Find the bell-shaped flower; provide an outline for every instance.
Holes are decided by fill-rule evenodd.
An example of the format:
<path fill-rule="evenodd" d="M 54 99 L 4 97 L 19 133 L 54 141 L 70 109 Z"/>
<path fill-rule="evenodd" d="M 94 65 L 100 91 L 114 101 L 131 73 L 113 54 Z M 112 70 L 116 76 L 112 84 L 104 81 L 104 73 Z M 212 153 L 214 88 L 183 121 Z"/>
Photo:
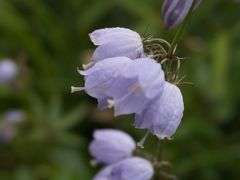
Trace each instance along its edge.
<path fill-rule="evenodd" d="M 85 87 L 75 88 L 77 87 L 72 87 L 73 92 L 84 89 L 89 95 L 98 99 L 98 106 L 102 109 L 106 108 L 106 104 L 109 107 L 114 107 L 115 112 L 115 116 L 124 114 L 139 113 L 149 104 L 152 100 L 161 95 L 163 88 L 165 80 L 164 79 L 164 74 L 161 68 L 161 65 L 154 60 L 149 58 L 143 58 L 137 59 L 133 61 L 128 58 L 124 57 L 118 57 L 106 59 L 96 64 L 89 69 L 80 73 L 85 76 Z"/>
<path fill-rule="evenodd" d="M 149 161 L 139 157 L 130 157 L 132 158 L 128 158 L 117 163 L 106 167 L 97 174 L 93 179 L 94 180 L 150 180 L 152 177 L 154 173 L 153 168 Z"/>
<path fill-rule="evenodd" d="M 160 98 L 154 100 L 150 106 L 145 109 L 142 113 L 136 115 L 134 124 L 136 128 L 147 129 L 153 134 L 157 136 L 158 138 L 162 139 L 166 138 L 171 139 L 171 137 L 175 132 L 179 125 L 183 116 L 184 107 L 183 98 L 181 92 L 178 87 L 170 83 L 166 82 L 164 88 L 164 90 Z"/>
<path fill-rule="evenodd" d="M 89 148 L 91 155 L 95 158 L 96 162 L 99 162 L 107 164 L 111 164 L 119 161 L 129 157 L 131 156 L 136 147 L 136 144 L 132 137 L 127 134 L 124 132 L 118 130 L 110 129 L 105 129 L 101 130 L 96 130 L 94 133 L 94 139 L 90 145 Z"/>
<path fill-rule="evenodd" d="M 0 63 L 0 84 L 8 83 L 9 82 L 14 79 L 17 75 L 18 71 L 17 65 L 11 60 L 7 59 L 3 60 L 1 60 Z"/>
<path fill-rule="evenodd" d="M 179 25 L 186 17 L 190 10 L 193 2 L 193 0 L 165 0 L 162 7 L 162 12 L 161 12 L 164 24 L 164 27 L 168 30 L 172 29 Z M 202 0 L 195 0 L 194 5 L 194 9 L 195 9 L 200 5 L 201 1 Z"/>
<path fill-rule="evenodd" d="M 164 87 L 164 73 L 162 69 L 161 70 L 161 65 L 154 60 L 149 58 L 141 58 L 135 60 L 121 72 L 121 73 L 113 82 L 109 90 L 109 97 L 113 97 L 110 103 L 114 108 L 116 116 L 123 114 L 140 113 L 144 109 L 145 109 L 152 100 L 161 95 Z"/>
<path fill-rule="evenodd" d="M 92 59 L 94 64 L 95 63 L 103 59 L 121 56 L 124 56 L 129 58 L 133 60 L 139 58 L 137 57 L 141 57 L 145 56 L 141 37 L 138 33 L 129 29 L 117 27 L 113 28 L 108 28 L 96 30 L 89 35 L 91 40 L 94 44 L 94 45 L 98 46 L 95 51 Z"/>
<path fill-rule="evenodd" d="M 116 77 L 120 76 L 122 71 L 131 63 L 133 62 L 132 60 L 126 57 L 117 57 L 113 58 L 109 58 L 102 61 L 96 64 L 90 68 L 84 71 L 78 71 L 81 75 L 85 76 L 85 86 L 83 87 L 72 87 L 72 92 L 74 92 L 84 90 L 88 93 L 87 94 L 95 98 L 97 98 L 98 102 L 98 106 L 100 109 L 104 109 L 108 107 L 108 102 L 107 104 L 108 99 L 112 99 L 109 96 L 109 88 L 113 82 L 114 80 L 115 82 Z"/>

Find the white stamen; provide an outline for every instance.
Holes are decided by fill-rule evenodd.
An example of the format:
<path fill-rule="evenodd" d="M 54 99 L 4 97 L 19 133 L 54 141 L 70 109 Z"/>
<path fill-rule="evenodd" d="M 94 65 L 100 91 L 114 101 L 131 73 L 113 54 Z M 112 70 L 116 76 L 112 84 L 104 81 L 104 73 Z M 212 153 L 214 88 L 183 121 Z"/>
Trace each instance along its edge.
<path fill-rule="evenodd" d="M 71 86 L 71 93 L 77 92 L 81 91 L 85 89 L 84 87 L 77 87 Z"/>
<path fill-rule="evenodd" d="M 93 66 L 94 64 L 95 63 L 91 62 L 87 64 L 84 64 L 82 65 L 84 70 L 86 70 Z"/>
<path fill-rule="evenodd" d="M 143 146 L 145 141 L 146 141 L 147 138 L 150 133 L 150 131 L 147 131 L 147 132 L 142 139 L 138 142 L 137 141 L 137 146 L 143 149 L 145 147 Z"/>
<path fill-rule="evenodd" d="M 113 100 L 113 99 L 109 99 L 107 100 L 108 106 L 108 108 L 113 108 L 116 102 L 116 101 Z"/>

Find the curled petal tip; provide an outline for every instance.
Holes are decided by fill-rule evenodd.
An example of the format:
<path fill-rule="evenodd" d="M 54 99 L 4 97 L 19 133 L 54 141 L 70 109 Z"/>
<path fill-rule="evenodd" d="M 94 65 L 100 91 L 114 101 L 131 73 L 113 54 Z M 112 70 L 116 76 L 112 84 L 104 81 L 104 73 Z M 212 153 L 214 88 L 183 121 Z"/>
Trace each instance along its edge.
<path fill-rule="evenodd" d="M 94 64 L 95 63 L 91 62 L 87 64 L 83 64 L 82 66 L 84 70 L 86 70 L 92 67 Z"/>

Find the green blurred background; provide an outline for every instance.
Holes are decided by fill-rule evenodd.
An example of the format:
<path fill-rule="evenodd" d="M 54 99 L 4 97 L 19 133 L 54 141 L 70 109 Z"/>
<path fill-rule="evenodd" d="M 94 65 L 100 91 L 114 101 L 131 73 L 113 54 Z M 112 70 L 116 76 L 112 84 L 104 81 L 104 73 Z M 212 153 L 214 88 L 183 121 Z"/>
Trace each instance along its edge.
<path fill-rule="evenodd" d="M 0 125 L 3 129 L 4 119 L 3 114 L 10 109 L 19 109 L 25 112 L 26 118 L 15 126 L 16 134 L 10 141 L 0 141 L 0 179 L 7 180 L 90 180 L 98 169 L 90 166 L 91 157 L 88 153 L 88 145 L 92 138 L 92 132 L 98 128 L 117 128 L 128 132 L 138 141 L 146 132 L 132 128 L 133 116 L 113 118 L 111 111 L 97 111 L 96 106 L 96 100 L 83 93 L 70 94 L 70 85 L 83 86 L 83 80 L 75 69 L 91 59 L 91 54 L 95 48 L 89 40 L 88 33 L 99 28 L 120 26 L 130 28 L 144 35 L 154 35 L 171 41 L 175 32 L 167 32 L 163 29 L 160 14 L 162 0 L 18 0 L 0 0 L 0 59 L 11 58 L 17 63 L 20 69 L 20 75 L 9 85 L 0 85 Z M 240 15 L 240 5 L 237 1 L 229 0 L 204 1 L 192 16 L 179 46 L 178 53 L 181 57 L 191 57 L 182 62 L 182 74 L 187 76 L 185 80 L 194 84 L 181 86 L 185 102 L 185 115 L 173 141 L 164 141 L 163 159 L 172 162 L 173 173 L 180 179 L 211 180 L 227 179 L 232 180 L 239 179 L 240 173 Z M 145 150 L 151 153 L 155 151 L 157 141 L 156 137 L 150 136 L 145 145 Z"/>

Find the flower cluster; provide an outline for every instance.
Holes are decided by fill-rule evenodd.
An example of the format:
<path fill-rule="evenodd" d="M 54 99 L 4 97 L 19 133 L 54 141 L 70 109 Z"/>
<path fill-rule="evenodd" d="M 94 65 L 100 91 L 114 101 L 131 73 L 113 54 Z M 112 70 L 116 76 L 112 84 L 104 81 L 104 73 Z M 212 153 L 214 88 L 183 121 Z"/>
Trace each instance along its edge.
<path fill-rule="evenodd" d="M 153 175 L 153 168 L 149 161 L 139 157 L 133 156 L 132 155 L 136 147 L 134 140 L 127 134 L 123 132 L 118 130 L 109 129 L 97 130 L 94 133 L 94 139 L 89 147 L 91 155 L 95 158 L 96 162 L 100 162 L 107 165 L 107 166 L 102 169 L 92 180 L 115 180 L 119 179 L 130 180 L 134 179 L 135 180 L 149 180 Z"/>
<path fill-rule="evenodd" d="M 90 38 L 93 43 L 98 46 L 93 55 L 92 62 L 84 66 L 85 70 L 78 70 L 80 74 L 84 76 L 85 80 L 85 84 L 84 87 L 72 87 L 72 92 L 84 90 L 91 96 L 97 99 L 99 109 L 114 108 L 114 116 L 130 114 L 135 114 L 134 126 L 137 128 L 146 129 L 161 139 L 166 138 L 170 139 L 175 132 L 182 118 L 184 109 L 183 100 L 180 90 L 177 86 L 166 81 L 164 72 L 160 64 L 156 60 L 152 58 L 152 54 L 145 53 L 144 48 L 143 41 L 139 34 L 131 30 L 123 28 L 108 28 L 97 30 L 90 34 Z"/>

